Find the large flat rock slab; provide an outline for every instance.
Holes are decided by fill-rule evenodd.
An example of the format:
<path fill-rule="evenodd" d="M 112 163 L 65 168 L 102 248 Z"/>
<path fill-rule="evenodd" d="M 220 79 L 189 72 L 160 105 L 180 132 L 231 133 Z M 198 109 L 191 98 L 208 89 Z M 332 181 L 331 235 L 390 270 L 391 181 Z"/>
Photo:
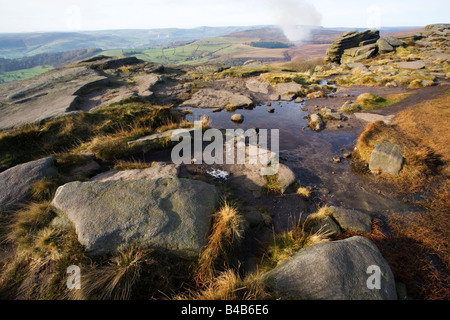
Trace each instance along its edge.
<path fill-rule="evenodd" d="M 185 106 L 201 108 L 219 108 L 224 109 L 228 105 L 236 107 L 245 107 L 253 105 L 253 101 L 248 97 L 242 94 L 238 93 L 231 92 L 226 90 L 218 90 L 207 88 L 206 89 L 202 89 L 197 92 L 188 100 L 183 102 L 182 106 Z"/>
<path fill-rule="evenodd" d="M 177 178 L 179 174 L 180 166 L 173 164 L 166 164 L 156 163 L 150 167 L 151 168 L 120 171 L 110 171 L 102 173 L 90 179 L 90 181 L 97 181 L 101 182 L 110 181 L 116 181 L 121 180 L 125 181 L 147 179 L 172 178 Z"/>
<path fill-rule="evenodd" d="M 78 95 L 89 91 L 92 87 L 101 86 L 108 82 L 108 78 L 87 67 L 83 66 L 81 67 L 56 69 L 30 79 L 0 85 L 0 112 L 2 115 L 0 118 L 0 130 L 13 128 L 22 125 L 36 122 L 66 114 L 69 112 L 77 110 L 78 104 Z"/>
<path fill-rule="evenodd" d="M 52 203 L 53 209 L 61 215 L 66 217 L 74 224 L 79 242 L 93 255 L 105 254 L 134 244 L 146 247 L 153 247 L 170 251 L 181 256 L 196 257 L 205 243 L 206 237 L 210 227 L 210 220 L 218 200 L 218 194 L 214 186 L 200 181 L 181 179 L 160 179 L 154 180 L 142 179 L 140 180 L 116 180 L 100 182 L 96 181 L 88 182 L 72 182 L 62 186 L 58 189 Z"/>

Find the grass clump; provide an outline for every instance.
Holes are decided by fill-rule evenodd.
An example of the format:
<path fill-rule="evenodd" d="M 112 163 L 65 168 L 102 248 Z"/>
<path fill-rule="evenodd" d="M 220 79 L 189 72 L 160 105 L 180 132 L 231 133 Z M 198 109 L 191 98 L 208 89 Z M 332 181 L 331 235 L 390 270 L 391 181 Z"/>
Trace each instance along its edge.
<path fill-rule="evenodd" d="M 271 245 L 270 243 L 261 263 L 261 272 L 269 271 L 281 264 L 282 262 L 291 257 L 302 248 L 323 242 L 328 240 L 325 234 L 321 233 L 321 231 L 315 233 L 307 232 L 305 222 L 298 221 L 290 230 L 274 236 Z"/>
<path fill-rule="evenodd" d="M 236 67 L 232 67 L 222 72 L 222 76 L 227 77 L 247 78 L 248 77 L 257 76 L 263 73 L 267 73 L 272 69 L 268 66 L 256 67 L 238 66 Z"/>
<path fill-rule="evenodd" d="M 264 189 L 266 193 L 278 195 L 283 193 L 283 191 L 280 185 L 279 186 L 278 174 L 274 174 L 276 175 L 265 175 L 265 182 Z"/>
<path fill-rule="evenodd" d="M 152 249 L 144 248 L 134 245 L 132 245 L 127 248 L 120 250 L 108 258 L 85 266 L 85 271 L 82 275 L 82 285 L 81 290 L 73 294 L 72 299 L 119 300 L 142 299 L 148 299 L 166 297 L 162 292 L 171 292 L 180 286 L 181 279 L 187 278 L 187 261 L 169 255 Z"/>
<path fill-rule="evenodd" d="M 267 73 L 260 75 L 260 78 L 265 81 L 271 83 L 269 84 L 275 85 L 281 83 L 288 83 L 293 82 L 304 85 L 308 85 L 311 84 L 308 77 L 305 74 L 293 72 L 269 72 L 271 73 Z"/>
<path fill-rule="evenodd" d="M 139 160 L 127 160 L 129 161 L 123 160 L 119 160 L 115 162 L 113 169 L 114 170 L 122 171 L 129 170 L 142 169 L 146 169 L 152 167 L 154 163 L 149 163 Z"/>
<path fill-rule="evenodd" d="M 356 101 L 362 108 L 364 110 L 370 110 L 387 107 L 400 102 L 411 95 L 410 93 L 393 94 L 382 97 L 369 93 L 366 93 L 359 95 Z"/>
<path fill-rule="evenodd" d="M 206 245 L 199 257 L 199 266 L 196 275 L 196 283 L 204 283 L 212 280 L 216 273 L 216 269 L 218 265 L 230 265 L 230 254 L 233 249 L 242 239 L 244 231 L 244 220 L 238 211 L 236 206 L 225 201 L 224 201 L 223 205 L 213 217 L 213 222 L 210 234 Z"/>

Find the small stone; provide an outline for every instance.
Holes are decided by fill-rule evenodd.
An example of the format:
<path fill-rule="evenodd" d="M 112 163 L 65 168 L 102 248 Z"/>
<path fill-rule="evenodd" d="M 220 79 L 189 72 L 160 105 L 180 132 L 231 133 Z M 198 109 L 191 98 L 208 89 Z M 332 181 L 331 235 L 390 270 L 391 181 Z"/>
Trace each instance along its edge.
<path fill-rule="evenodd" d="M 231 120 L 234 122 L 243 122 L 244 120 L 244 116 L 241 114 L 234 114 L 233 116 L 232 114 Z"/>
<path fill-rule="evenodd" d="M 274 113 L 275 111 L 275 109 L 273 108 L 269 108 L 268 111 L 270 113 Z"/>
<path fill-rule="evenodd" d="M 333 162 L 336 163 L 341 163 L 341 157 L 333 157 Z"/>

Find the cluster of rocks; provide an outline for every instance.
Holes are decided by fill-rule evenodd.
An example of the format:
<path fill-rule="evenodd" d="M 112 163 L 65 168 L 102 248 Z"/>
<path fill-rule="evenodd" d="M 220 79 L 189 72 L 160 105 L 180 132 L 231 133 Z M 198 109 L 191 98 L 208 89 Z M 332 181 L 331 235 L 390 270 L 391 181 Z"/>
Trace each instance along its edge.
<path fill-rule="evenodd" d="M 380 38 L 379 31 L 373 31 L 368 30 L 361 32 L 354 31 L 344 33 L 340 38 L 334 41 L 327 51 L 327 62 L 346 64 L 344 63 L 355 63 L 373 57 L 378 53 L 385 53 L 394 51 L 396 47 L 402 46 L 406 45 L 403 41 L 391 36 Z"/>

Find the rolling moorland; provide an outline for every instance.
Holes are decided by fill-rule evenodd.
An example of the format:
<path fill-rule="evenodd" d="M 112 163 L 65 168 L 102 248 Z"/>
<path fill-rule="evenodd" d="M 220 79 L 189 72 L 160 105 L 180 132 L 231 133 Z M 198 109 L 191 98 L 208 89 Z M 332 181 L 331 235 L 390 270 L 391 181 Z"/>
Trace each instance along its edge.
<path fill-rule="evenodd" d="M 320 299 L 449 300 L 449 191 L 449 95 L 450 25 L 432 25 L 391 35 L 368 30 L 332 33 L 332 39 L 316 36 L 302 48 L 288 42 L 272 29 L 239 31 L 223 36 L 153 49 L 129 49 L 101 52 L 21 81 L 0 84 L 0 245 L 0 297 L 4 299 L 226 299 L 233 300 Z M 253 164 L 196 164 L 192 156 L 190 163 L 175 165 L 171 160 L 173 130 L 183 128 L 191 132 L 197 119 L 203 128 L 252 130 L 257 135 L 261 129 L 280 129 L 279 173 L 261 177 L 259 169 L 273 166 L 273 154 L 267 149 L 268 161 Z M 81 289 L 67 289 L 67 267 L 75 265 L 81 269 Z M 367 287 L 368 267 L 376 265 L 381 270 L 379 290 Z M 287 43 L 288 48 L 261 48 L 277 42 Z"/>
<path fill-rule="evenodd" d="M 236 27 L 184 29 L 127 30 L 111 31 L 102 31 L 79 33 L 62 33 L 0 34 L 0 83 L 24 79 L 37 75 L 52 68 L 60 67 L 75 61 L 99 54 L 110 56 L 135 56 L 140 59 L 165 64 L 196 64 L 217 61 L 230 65 L 242 64 L 246 58 L 251 57 L 270 62 L 295 60 L 299 54 L 302 60 L 324 55 L 327 46 L 341 34 L 342 30 L 320 28 L 312 31 L 311 39 L 303 43 L 291 44 L 277 27 L 269 26 L 259 27 Z M 285 46 L 290 46 L 291 50 L 266 50 L 258 49 L 258 43 L 282 42 Z M 396 31 L 400 28 L 382 28 L 383 33 Z M 296 50 L 297 46 L 301 46 L 302 50 Z"/>

